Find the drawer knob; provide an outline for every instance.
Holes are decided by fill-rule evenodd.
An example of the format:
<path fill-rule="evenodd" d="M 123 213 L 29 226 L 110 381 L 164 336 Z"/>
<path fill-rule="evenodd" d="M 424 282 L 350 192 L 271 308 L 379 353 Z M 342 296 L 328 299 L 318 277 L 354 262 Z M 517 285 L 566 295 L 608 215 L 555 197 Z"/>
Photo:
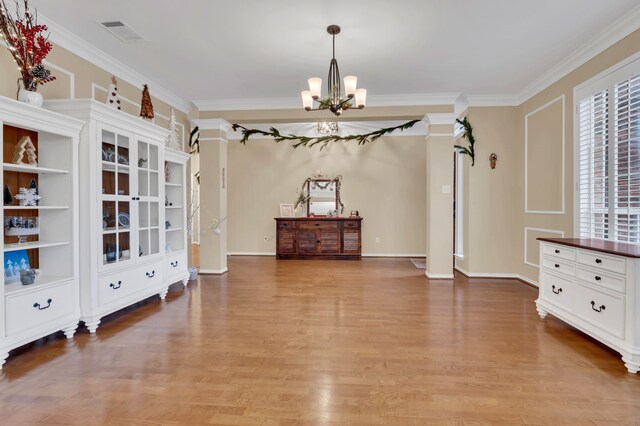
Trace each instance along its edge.
<path fill-rule="evenodd" d="M 118 281 L 117 285 L 113 283 L 109 283 L 111 284 L 109 285 L 112 289 L 116 290 L 120 288 L 121 287 L 121 283 L 123 282 L 119 281 Z"/>
<path fill-rule="evenodd" d="M 599 276 L 595 276 L 595 280 L 597 281 L 601 281 L 602 278 Z"/>
<path fill-rule="evenodd" d="M 34 303 L 33 307 L 38 309 L 39 310 L 44 310 L 50 307 L 52 302 L 52 299 L 48 299 L 47 301 L 47 305 L 43 307 L 38 303 Z"/>
<path fill-rule="evenodd" d="M 602 262 L 602 260 L 600 259 L 595 259 L 595 261 L 597 264 L 601 264 Z"/>
<path fill-rule="evenodd" d="M 319 224 L 315 224 L 316 227 L 319 227 L 321 225 Z"/>
<path fill-rule="evenodd" d="M 318 243 L 318 244 L 322 242 L 319 240 L 317 240 L 316 243 Z"/>
<path fill-rule="evenodd" d="M 601 305 L 600 307 L 596 309 L 595 306 L 595 301 L 591 301 L 591 306 L 593 311 L 600 312 L 606 309 L 606 307 L 605 305 Z"/>
<path fill-rule="evenodd" d="M 558 264 L 553 265 L 556 267 L 554 268 L 558 268 L 561 266 Z"/>
<path fill-rule="evenodd" d="M 155 271 L 154 269 L 151 273 L 147 272 L 146 271 L 146 276 L 149 278 L 153 278 L 155 275 Z"/>
<path fill-rule="evenodd" d="M 171 262 L 171 266 L 173 267 L 177 267 L 178 265 L 178 261 L 174 261 L 176 262 Z"/>
<path fill-rule="evenodd" d="M 552 285 L 552 292 L 556 294 L 560 294 L 562 292 L 562 288 L 558 288 L 557 292 L 556 290 L 556 286 L 554 285 Z"/>
<path fill-rule="evenodd" d="M 555 253 L 558 254 L 560 253 L 560 250 L 556 249 L 555 248 Z"/>

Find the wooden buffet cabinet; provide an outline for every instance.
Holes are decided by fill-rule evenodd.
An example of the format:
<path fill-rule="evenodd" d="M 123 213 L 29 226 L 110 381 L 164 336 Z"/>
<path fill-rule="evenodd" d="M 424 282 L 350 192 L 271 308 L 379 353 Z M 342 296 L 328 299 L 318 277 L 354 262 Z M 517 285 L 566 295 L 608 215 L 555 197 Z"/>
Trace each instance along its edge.
<path fill-rule="evenodd" d="M 361 258 L 361 228 L 362 218 L 328 217 L 305 217 L 301 218 L 275 218 L 277 225 L 277 259 L 326 259 L 357 260 Z"/>

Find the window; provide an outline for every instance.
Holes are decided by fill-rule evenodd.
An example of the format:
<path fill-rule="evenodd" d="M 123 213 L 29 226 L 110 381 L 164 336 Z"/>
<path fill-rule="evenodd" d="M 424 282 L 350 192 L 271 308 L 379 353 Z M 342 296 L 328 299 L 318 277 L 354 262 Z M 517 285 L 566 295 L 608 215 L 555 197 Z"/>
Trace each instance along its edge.
<path fill-rule="evenodd" d="M 587 238 L 594 238 L 633 243 L 640 243 L 640 59 L 636 59 L 611 71 L 576 89 L 576 127 L 578 164 L 577 179 L 579 236 Z"/>

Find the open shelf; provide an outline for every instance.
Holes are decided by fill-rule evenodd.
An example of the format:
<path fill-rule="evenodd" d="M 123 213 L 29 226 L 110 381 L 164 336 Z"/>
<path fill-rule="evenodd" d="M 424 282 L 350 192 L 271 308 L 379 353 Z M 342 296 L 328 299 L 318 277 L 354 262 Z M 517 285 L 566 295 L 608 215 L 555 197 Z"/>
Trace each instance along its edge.
<path fill-rule="evenodd" d="M 177 183 L 165 182 L 165 186 L 170 187 L 182 187 L 182 184 Z"/>
<path fill-rule="evenodd" d="M 165 206 L 166 209 L 180 209 L 183 207 L 181 206 Z"/>
<path fill-rule="evenodd" d="M 69 206 L 5 206 L 4 205 L 3 210 L 56 210 L 64 210 L 69 209 Z"/>
<path fill-rule="evenodd" d="M 11 163 L 3 163 L 3 170 L 8 171 L 28 173 L 41 174 L 67 174 L 70 172 L 67 170 L 57 169 L 28 165 L 19 165 Z"/>
<path fill-rule="evenodd" d="M 7 296 L 30 292 L 30 291 L 35 290 L 41 289 L 43 287 L 50 286 L 58 284 L 62 282 L 69 281 L 73 280 L 73 277 L 47 276 L 37 275 L 33 284 L 27 285 L 23 285 L 19 282 L 9 284 L 5 285 L 5 295 Z"/>
<path fill-rule="evenodd" d="M 36 241 L 26 242 L 28 243 L 18 244 L 19 243 L 5 244 L 4 247 L 4 252 L 7 252 L 21 250 L 26 250 L 42 248 L 53 247 L 68 245 L 69 243 L 68 241 L 58 242 Z"/>

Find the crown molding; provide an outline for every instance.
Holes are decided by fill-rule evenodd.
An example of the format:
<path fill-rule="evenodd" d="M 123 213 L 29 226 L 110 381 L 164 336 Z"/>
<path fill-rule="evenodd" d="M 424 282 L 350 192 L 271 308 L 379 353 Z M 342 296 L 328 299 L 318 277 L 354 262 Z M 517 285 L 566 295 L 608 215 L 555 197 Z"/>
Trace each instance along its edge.
<path fill-rule="evenodd" d="M 619 19 L 573 53 L 553 67 L 526 87 L 517 95 L 518 105 L 523 103 L 558 81 L 570 73 L 630 34 L 640 28 L 640 5 L 636 7 Z"/>
<path fill-rule="evenodd" d="M 253 110 L 278 109 L 302 109 L 301 98 L 261 98 L 259 99 L 239 99 L 217 100 L 197 100 L 193 101 L 198 110 L 203 112 L 216 111 Z M 368 95 L 368 107 L 412 106 L 433 105 L 450 105 L 455 103 L 460 97 L 461 93 L 445 93 L 439 94 L 396 95 Z"/>
<path fill-rule="evenodd" d="M 198 126 L 200 130 L 218 130 L 223 131 L 229 133 L 233 125 L 227 121 L 223 119 L 192 119 L 191 122 L 193 127 Z"/>
<path fill-rule="evenodd" d="M 468 98 L 469 106 L 474 107 L 484 107 L 507 106 L 518 106 L 521 104 L 520 97 L 516 95 L 470 95 L 466 97 Z"/>
<path fill-rule="evenodd" d="M 453 113 L 430 113 L 425 115 L 421 120 L 426 123 L 427 128 L 433 125 L 453 125 L 460 114 L 455 112 Z"/>
<path fill-rule="evenodd" d="M 149 85 L 154 97 L 166 103 L 180 111 L 187 114 L 194 109 L 193 103 L 183 99 L 169 91 L 163 88 L 163 86 L 153 81 L 99 49 L 73 33 L 42 15 L 40 13 L 38 17 L 40 23 L 47 25 L 50 31 L 50 40 L 56 44 L 64 48 L 97 66 L 135 86 L 141 87 L 145 84 Z"/>
<path fill-rule="evenodd" d="M 271 127 L 276 127 L 281 134 L 294 134 L 300 136 L 314 137 L 323 136 L 317 132 L 317 121 L 312 122 L 296 123 L 260 123 L 242 124 L 246 127 L 265 131 L 269 131 Z M 339 134 L 344 135 L 368 133 L 383 128 L 394 127 L 406 123 L 406 120 L 383 120 L 379 121 L 351 121 L 339 122 Z M 410 136 L 426 136 L 427 132 L 426 126 L 418 123 L 411 128 L 401 131 L 396 131 L 384 136 L 401 136 L 405 137 Z M 241 131 L 234 131 L 232 130 L 227 133 L 228 140 L 239 140 L 243 137 Z M 257 140 L 261 137 L 256 136 Z"/>

